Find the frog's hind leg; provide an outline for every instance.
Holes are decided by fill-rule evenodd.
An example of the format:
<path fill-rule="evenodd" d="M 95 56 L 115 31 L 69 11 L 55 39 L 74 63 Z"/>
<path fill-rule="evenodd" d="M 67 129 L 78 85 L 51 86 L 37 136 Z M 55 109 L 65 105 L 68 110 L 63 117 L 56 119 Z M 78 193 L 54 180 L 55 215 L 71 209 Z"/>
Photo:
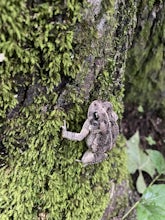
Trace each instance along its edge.
<path fill-rule="evenodd" d="M 93 152 L 89 150 L 85 152 L 81 160 L 75 160 L 78 162 L 82 162 L 84 166 L 92 164 L 100 163 L 101 162 L 105 159 L 107 158 L 107 154 L 103 153 L 93 153 Z"/>
<path fill-rule="evenodd" d="M 77 162 L 79 162 L 83 163 L 84 166 L 91 164 L 92 164 L 92 163 L 95 159 L 94 153 L 89 150 L 87 151 L 86 151 L 81 159 L 81 160 L 76 159 Z"/>
<path fill-rule="evenodd" d="M 99 163 L 106 159 L 108 156 L 106 153 L 102 152 L 103 153 L 95 153 L 95 159 L 94 164 Z"/>
<path fill-rule="evenodd" d="M 95 156 L 94 153 L 89 150 L 85 152 L 81 160 L 81 162 L 85 165 L 91 164 L 93 160 L 94 161 L 95 160 Z"/>

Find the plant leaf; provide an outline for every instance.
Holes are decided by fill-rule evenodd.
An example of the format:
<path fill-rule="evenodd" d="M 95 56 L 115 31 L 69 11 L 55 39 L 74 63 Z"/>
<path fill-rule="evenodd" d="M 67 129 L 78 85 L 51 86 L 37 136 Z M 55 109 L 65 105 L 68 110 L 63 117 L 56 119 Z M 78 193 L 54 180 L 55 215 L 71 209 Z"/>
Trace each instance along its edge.
<path fill-rule="evenodd" d="M 147 172 L 151 177 L 153 177 L 155 173 L 155 168 L 149 156 L 141 149 L 140 150 L 139 143 L 140 143 L 139 132 L 137 131 L 127 142 L 127 146 L 128 146 L 127 150 L 128 160 L 128 168 L 129 172 L 133 174 L 136 170 L 143 171 Z"/>
<path fill-rule="evenodd" d="M 138 191 L 138 192 L 142 194 L 145 190 L 147 186 L 146 185 L 144 178 L 142 174 L 142 172 L 140 172 L 136 182 L 136 187 Z"/>
<path fill-rule="evenodd" d="M 146 139 L 149 145 L 151 146 L 155 144 L 156 144 L 155 140 L 153 139 L 151 135 L 150 134 L 147 138 L 146 136 Z"/>
<path fill-rule="evenodd" d="M 153 185 L 147 188 L 142 197 L 142 199 L 140 203 L 138 204 L 137 209 L 137 219 L 140 220 L 164 220 L 165 218 L 165 205 L 164 207 L 165 201 L 165 184 L 161 184 L 157 185 Z"/>
<path fill-rule="evenodd" d="M 161 174 L 165 173 L 165 160 L 163 156 L 159 151 L 155 150 L 146 150 L 146 151 L 150 157 L 150 158 L 152 162 L 159 174 Z"/>
<path fill-rule="evenodd" d="M 138 131 L 127 141 L 127 145 L 128 149 L 127 147 L 128 161 L 128 168 L 129 172 L 133 174 L 134 173 L 135 173 L 138 168 L 138 161 L 140 160 L 139 157 L 139 141 L 140 143 L 139 137 L 139 133 Z"/>
<path fill-rule="evenodd" d="M 144 151 L 139 148 L 140 154 L 139 170 L 147 172 L 151 177 L 153 177 L 155 173 L 155 167 L 150 158 L 149 155 L 147 155 Z"/>
<path fill-rule="evenodd" d="M 137 109 L 140 113 L 143 113 L 144 111 L 144 109 L 142 105 L 139 105 Z"/>

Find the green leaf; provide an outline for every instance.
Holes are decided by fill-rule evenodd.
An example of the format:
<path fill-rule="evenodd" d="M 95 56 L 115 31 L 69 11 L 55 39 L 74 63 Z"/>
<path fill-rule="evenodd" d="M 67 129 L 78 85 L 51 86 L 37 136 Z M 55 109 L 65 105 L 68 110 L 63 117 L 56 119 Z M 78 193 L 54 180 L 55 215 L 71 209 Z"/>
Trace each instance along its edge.
<path fill-rule="evenodd" d="M 161 174 L 165 173 L 165 160 L 163 156 L 159 151 L 153 150 L 146 150 L 146 151 L 150 157 L 152 162 L 159 174 Z"/>
<path fill-rule="evenodd" d="M 142 199 L 140 203 L 138 204 L 137 209 L 137 219 L 140 220 L 164 220 L 165 218 L 165 205 L 164 207 L 165 201 L 165 184 L 161 184 L 159 185 L 152 185 L 151 187 L 147 188 L 142 197 Z"/>
<path fill-rule="evenodd" d="M 137 110 L 141 113 L 145 112 L 144 111 L 143 106 L 141 105 L 139 105 Z"/>
<path fill-rule="evenodd" d="M 127 150 L 128 158 L 128 168 L 129 172 L 133 174 L 134 172 L 135 174 L 136 170 L 143 171 L 147 172 L 151 177 L 153 177 L 155 173 L 155 168 L 150 158 L 139 146 L 140 140 L 139 136 L 139 132 L 137 131 L 127 142 L 127 146 L 128 146 Z"/>
<path fill-rule="evenodd" d="M 143 193 L 144 192 L 146 188 L 146 184 L 144 178 L 142 174 L 142 172 L 140 172 L 138 178 L 136 182 L 136 187 L 139 193 Z"/>
<path fill-rule="evenodd" d="M 155 140 L 151 137 L 153 136 L 148 135 L 150 136 L 146 137 L 146 139 L 149 145 L 151 146 L 156 144 Z"/>
<path fill-rule="evenodd" d="M 138 131 L 127 141 L 127 145 L 128 149 L 127 147 L 128 161 L 128 168 L 129 172 L 133 174 L 134 173 L 135 173 L 138 168 L 138 164 L 137 166 L 139 160 L 140 159 L 136 157 L 139 155 L 139 133 Z"/>

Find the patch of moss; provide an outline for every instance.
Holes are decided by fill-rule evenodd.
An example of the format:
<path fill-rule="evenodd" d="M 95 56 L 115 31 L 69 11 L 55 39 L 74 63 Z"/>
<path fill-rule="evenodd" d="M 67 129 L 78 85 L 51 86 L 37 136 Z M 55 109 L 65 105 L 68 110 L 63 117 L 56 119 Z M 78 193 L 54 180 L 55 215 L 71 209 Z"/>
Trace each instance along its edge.
<path fill-rule="evenodd" d="M 90 99 L 99 98 L 111 101 L 120 118 L 123 110 L 122 102 L 123 88 L 119 89 L 113 94 L 113 88 L 118 86 L 117 79 L 114 78 L 116 61 L 114 57 L 114 51 L 112 46 L 112 58 L 103 68 L 98 68 L 95 72 L 95 78 L 100 83 L 98 97 L 95 92 L 87 101 L 84 97 L 85 86 L 80 83 L 80 78 L 86 79 L 88 67 L 82 68 L 91 64 L 96 57 L 102 59 L 103 51 L 97 45 L 98 39 L 97 28 L 91 27 L 87 30 L 85 18 L 81 29 L 81 12 L 84 2 L 76 0 L 72 1 L 64 1 L 62 5 L 60 1 L 32 1 L 15 0 L 6 3 L 0 2 L 2 20 L 0 24 L 1 36 L 0 50 L 6 55 L 6 60 L 0 65 L 1 93 L 0 129 L 3 145 L 6 149 L 8 154 L 5 165 L 0 171 L 0 219 L 36 219 L 43 214 L 49 219 L 61 219 L 72 220 L 80 218 L 93 220 L 100 219 L 109 201 L 109 183 L 112 178 L 119 183 L 127 177 L 125 162 L 126 158 L 124 149 L 123 140 L 119 137 L 117 146 L 110 151 L 108 159 L 102 163 L 84 168 L 75 162 L 75 158 L 80 158 L 86 147 L 84 142 L 80 143 L 69 142 L 61 139 L 61 128 L 64 118 L 68 121 L 72 130 L 79 130 L 86 116 L 87 109 Z M 114 12 L 114 1 L 104 1 L 109 11 Z M 111 31 L 108 38 L 111 45 L 113 40 Z M 107 13 L 109 25 L 112 13 Z M 92 41 L 96 43 L 96 47 L 92 48 Z M 75 28 L 74 24 L 79 28 L 79 33 Z M 89 61 L 82 65 L 82 60 Z M 95 22 L 99 23 L 99 15 Z M 105 59 L 111 54 L 107 52 Z"/>
<path fill-rule="evenodd" d="M 141 105 L 147 110 L 151 110 L 152 109 L 160 111 L 163 115 L 165 114 L 164 109 L 165 103 L 164 98 L 164 90 L 162 86 L 165 81 L 164 69 L 163 50 L 163 31 L 164 25 L 163 6 L 161 2 L 159 2 L 160 7 L 160 11 L 155 14 L 155 7 L 157 7 L 153 3 L 151 11 L 144 6 L 141 6 L 140 10 L 142 11 L 142 15 L 138 23 L 135 35 L 134 43 L 128 54 L 126 73 L 126 86 L 127 90 L 126 97 L 126 102 L 135 103 Z M 146 20 L 143 19 L 145 13 L 145 17 L 150 17 L 150 19 Z M 157 20 L 154 19 L 157 17 Z"/>

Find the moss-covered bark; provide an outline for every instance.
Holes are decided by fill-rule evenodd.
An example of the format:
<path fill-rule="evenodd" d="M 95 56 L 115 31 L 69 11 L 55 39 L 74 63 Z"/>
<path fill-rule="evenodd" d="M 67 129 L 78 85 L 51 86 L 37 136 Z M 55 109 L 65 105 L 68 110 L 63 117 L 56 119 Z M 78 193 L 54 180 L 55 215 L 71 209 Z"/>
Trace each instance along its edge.
<path fill-rule="evenodd" d="M 75 158 L 80 158 L 86 148 L 85 143 L 76 143 L 61 139 L 61 128 L 64 118 L 69 122 L 70 130 L 79 131 L 85 118 L 88 106 L 92 100 L 97 99 L 109 100 L 113 103 L 115 111 L 122 117 L 123 107 L 122 103 L 124 87 L 123 82 L 126 56 L 128 47 L 132 39 L 132 32 L 134 28 L 136 5 L 133 1 L 122 2 L 105 0 L 84 2 L 76 0 L 58 1 L 36 1 L 13 0 L 0 2 L 1 13 L 0 26 L 1 36 L 0 51 L 5 55 L 6 59 L 0 63 L 1 95 L 0 125 L 1 149 L 4 149 L 5 155 L 0 159 L 4 166 L 0 169 L 0 219 L 56 219 L 61 220 L 88 219 L 92 220 L 107 219 L 116 215 L 127 206 L 128 199 L 126 193 L 118 195 L 117 191 L 122 185 L 127 187 L 128 181 L 126 165 L 126 158 L 123 138 L 119 137 L 117 145 L 109 154 L 108 159 L 102 163 L 84 168 L 75 162 Z M 104 211 L 109 202 L 110 213 L 106 212 L 103 217 Z"/>
<path fill-rule="evenodd" d="M 142 105 L 145 111 L 152 110 L 150 111 L 155 111 L 159 110 L 165 116 L 165 58 L 164 54 L 165 32 L 165 6 L 163 1 L 139 1 L 138 5 L 137 18 L 137 23 L 136 27 L 132 46 L 129 51 L 126 72 L 126 101 L 133 104 Z"/>

